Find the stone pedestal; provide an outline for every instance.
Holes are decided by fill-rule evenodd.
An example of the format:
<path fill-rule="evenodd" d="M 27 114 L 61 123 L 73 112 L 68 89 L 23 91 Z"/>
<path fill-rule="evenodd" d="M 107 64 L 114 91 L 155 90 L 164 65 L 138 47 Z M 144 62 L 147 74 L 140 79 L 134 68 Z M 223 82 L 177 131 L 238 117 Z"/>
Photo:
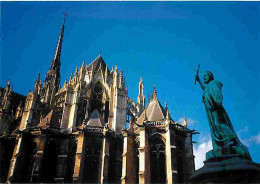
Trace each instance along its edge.
<path fill-rule="evenodd" d="M 209 151 L 206 155 L 206 161 L 204 161 L 204 166 L 196 171 L 190 178 L 191 183 L 260 183 L 260 164 L 255 163 L 251 160 L 250 155 L 246 155 L 234 154 L 237 148 L 231 147 L 232 148 L 227 148 L 220 150 L 213 150 Z M 245 152 L 247 152 L 247 148 L 245 148 Z"/>

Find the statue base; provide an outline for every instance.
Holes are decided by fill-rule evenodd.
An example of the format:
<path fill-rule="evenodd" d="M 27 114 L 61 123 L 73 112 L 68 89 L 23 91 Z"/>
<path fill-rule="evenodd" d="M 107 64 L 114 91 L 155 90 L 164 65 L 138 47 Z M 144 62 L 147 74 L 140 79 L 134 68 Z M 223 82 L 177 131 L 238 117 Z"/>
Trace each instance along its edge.
<path fill-rule="evenodd" d="M 246 147 L 240 147 L 232 146 L 234 147 L 226 148 L 222 149 L 212 150 L 206 153 L 206 160 L 203 167 L 195 171 L 195 173 L 191 176 L 190 181 L 193 183 L 260 183 L 260 164 L 254 163 L 251 158 Z"/>
<path fill-rule="evenodd" d="M 235 155 L 237 156 L 244 160 L 252 161 L 252 160 L 248 151 L 247 147 L 243 146 L 231 146 L 233 147 L 224 148 L 220 149 L 212 150 L 206 153 L 206 160 L 212 160 L 227 156 L 233 155 L 234 157 Z"/>

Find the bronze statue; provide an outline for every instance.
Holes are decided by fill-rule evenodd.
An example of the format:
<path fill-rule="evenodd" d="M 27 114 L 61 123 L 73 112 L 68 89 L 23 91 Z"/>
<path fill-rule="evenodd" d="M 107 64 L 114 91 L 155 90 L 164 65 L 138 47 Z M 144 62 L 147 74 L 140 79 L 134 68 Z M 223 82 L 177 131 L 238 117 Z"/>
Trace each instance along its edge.
<path fill-rule="evenodd" d="M 241 143 L 234 130 L 230 120 L 222 104 L 223 99 L 222 92 L 222 88 L 223 84 L 221 82 L 214 80 L 214 76 L 213 76 L 212 72 L 208 71 L 204 72 L 203 77 L 204 83 L 202 83 L 198 75 L 199 71 L 197 70 L 195 81 L 198 81 L 203 91 L 202 100 L 204 104 L 211 132 L 211 136 L 212 140 L 213 150 L 222 150 L 226 148 L 235 148 L 232 154 L 238 154 L 243 155 L 247 157 L 250 157 L 246 147 Z"/>

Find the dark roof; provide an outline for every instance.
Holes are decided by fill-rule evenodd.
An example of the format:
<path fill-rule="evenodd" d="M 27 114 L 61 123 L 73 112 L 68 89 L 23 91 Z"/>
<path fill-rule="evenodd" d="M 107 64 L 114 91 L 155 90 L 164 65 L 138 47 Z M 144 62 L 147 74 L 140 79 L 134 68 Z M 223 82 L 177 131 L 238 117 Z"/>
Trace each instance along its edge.
<path fill-rule="evenodd" d="M 166 120 L 166 112 L 165 110 L 157 99 L 154 99 L 156 100 L 151 101 L 146 108 L 142 113 L 138 119 L 137 120 L 137 124 L 141 124 L 145 121 L 144 120 L 152 121 L 150 122 L 162 121 Z"/>
<path fill-rule="evenodd" d="M 105 125 L 105 121 L 104 120 L 96 108 L 90 115 L 90 117 L 87 123 L 87 127 L 88 126 L 103 127 Z"/>
<path fill-rule="evenodd" d="M 93 66 L 93 70 L 96 71 L 99 69 L 100 65 L 101 65 L 103 73 L 105 71 L 107 66 L 106 65 L 106 64 L 103 59 L 101 55 L 99 55 L 87 68 L 88 70 L 92 69 L 92 65 Z M 109 70 L 108 68 L 108 72 L 111 72 Z"/>

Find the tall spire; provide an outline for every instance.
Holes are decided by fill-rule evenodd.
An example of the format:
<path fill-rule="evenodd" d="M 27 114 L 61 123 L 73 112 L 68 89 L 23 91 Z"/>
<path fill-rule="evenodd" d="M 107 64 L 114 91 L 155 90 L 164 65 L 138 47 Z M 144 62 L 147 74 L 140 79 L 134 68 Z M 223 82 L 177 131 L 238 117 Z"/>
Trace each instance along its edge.
<path fill-rule="evenodd" d="M 61 61 L 60 61 L 62 46 L 64 33 L 65 25 L 66 18 L 67 14 L 64 14 L 64 18 L 63 23 L 61 27 L 61 32 L 60 32 L 58 41 L 54 57 L 51 63 L 51 65 L 49 71 L 46 73 L 44 83 L 41 92 L 41 98 L 42 102 L 52 105 L 53 103 L 54 96 L 57 92 L 59 88 L 60 82 L 60 71 Z"/>
<path fill-rule="evenodd" d="M 60 63 L 61 65 L 60 59 L 62 47 L 63 37 L 64 35 L 65 23 L 67 15 L 68 14 L 64 13 L 64 18 L 63 23 L 61 29 L 61 30 L 58 41 L 54 57 L 52 61 L 50 69 L 54 69 L 52 70 L 58 69 L 59 71 L 60 67 Z"/>

